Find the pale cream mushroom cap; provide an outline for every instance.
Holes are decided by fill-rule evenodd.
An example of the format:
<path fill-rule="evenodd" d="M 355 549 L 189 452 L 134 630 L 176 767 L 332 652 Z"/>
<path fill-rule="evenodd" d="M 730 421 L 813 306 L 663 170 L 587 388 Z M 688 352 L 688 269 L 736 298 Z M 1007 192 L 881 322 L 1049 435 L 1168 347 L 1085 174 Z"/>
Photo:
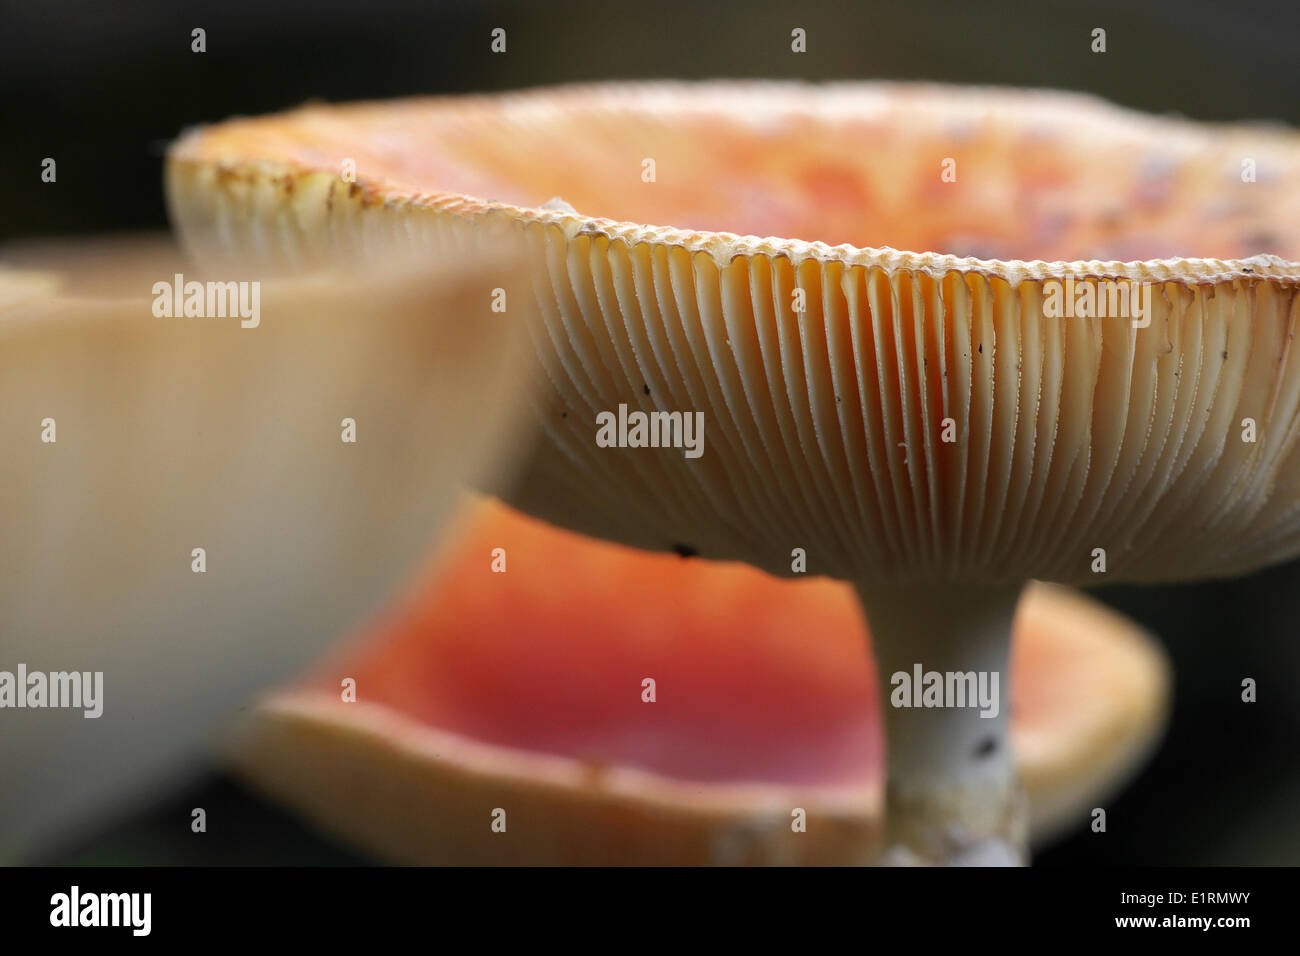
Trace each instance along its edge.
<path fill-rule="evenodd" d="M 181 273 L 187 281 L 254 281 L 257 263 L 218 273 L 200 271 L 164 244 L 121 240 L 1 255 L 48 271 L 0 271 L 0 488 L 0 670 L 103 672 L 101 715 L 87 720 L 80 708 L 4 710 L 0 749 L 0 857 L 37 852 L 191 767 L 214 733 L 250 694 L 283 678 L 313 659 L 345 623 L 368 614 L 424 550 L 454 503 L 460 481 L 498 462 L 517 422 L 522 355 L 517 323 L 489 310 L 491 288 L 519 281 L 520 262 L 504 250 L 485 256 L 353 275 L 262 283 L 259 325 L 243 329 L 240 317 L 159 317 L 151 289 Z M 356 443 L 343 442 L 344 418 L 356 423 Z M 197 548 L 205 551 L 206 570 L 193 571 Z"/>

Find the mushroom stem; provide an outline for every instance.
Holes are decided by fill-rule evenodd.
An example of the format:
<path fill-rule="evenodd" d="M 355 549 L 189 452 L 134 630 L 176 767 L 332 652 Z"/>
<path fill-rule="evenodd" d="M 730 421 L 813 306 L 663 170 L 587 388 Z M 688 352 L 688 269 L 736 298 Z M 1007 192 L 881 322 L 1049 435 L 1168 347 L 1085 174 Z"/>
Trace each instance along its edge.
<path fill-rule="evenodd" d="M 858 593 L 868 613 L 884 716 L 887 750 L 886 827 L 888 839 L 884 862 L 895 864 L 1020 865 L 1027 861 L 1027 814 L 1015 774 L 1009 739 L 1009 664 L 1012 622 L 1020 588 L 975 588 L 937 581 L 928 585 L 858 585 Z"/>

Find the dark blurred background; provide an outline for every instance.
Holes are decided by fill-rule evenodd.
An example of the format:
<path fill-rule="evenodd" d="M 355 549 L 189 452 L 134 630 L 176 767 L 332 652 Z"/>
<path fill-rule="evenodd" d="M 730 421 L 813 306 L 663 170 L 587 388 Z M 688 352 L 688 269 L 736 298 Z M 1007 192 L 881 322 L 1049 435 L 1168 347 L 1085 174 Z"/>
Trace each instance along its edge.
<path fill-rule="evenodd" d="M 1131 107 L 1207 119 L 1272 119 L 1300 125 L 1300 3 L 1259 4 L 1210 0 L 1094 0 L 1086 4 L 978 4 L 852 0 L 816 3 L 709 1 L 506 2 L 363 0 L 191 0 L 187 2 L 3 1 L 0 26 L 0 102 L 4 115 L 0 179 L 5 185 L 0 240 L 165 226 L 159 171 L 165 144 L 188 125 L 289 107 L 312 98 L 340 100 L 441 92 L 498 90 L 568 81 L 655 77 L 890 78 L 1055 87 L 1091 92 Z M 1177 672 L 1175 709 L 1165 746 L 1125 794 L 1109 803 L 1107 834 L 1078 833 L 1037 857 L 1038 864 L 1300 864 L 1300 562 L 1238 580 L 1177 587 L 1103 589 L 1097 594 L 1165 639 Z M 213 769 L 212 776 L 96 831 L 70 834 L 66 847 L 39 862 L 116 863 L 345 863 L 366 861 L 302 827 Z M 208 809 L 209 834 L 190 834 L 189 809 Z M 488 34 L 498 25 L 508 30 L 508 53 L 491 54 Z M 1249 675 L 1259 682 L 1259 702 L 1240 703 L 1240 681 Z M 58 159 L 57 185 L 40 182 L 41 159 Z M 1107 53 L 1092 54 L 1089 35 L 1096 26 L 1107 30 Z M 807 53 L 790 52 L 792 28 L 807 30 Z M 207 53 L 191 53 L 191 29 L 206 29 Z"/>

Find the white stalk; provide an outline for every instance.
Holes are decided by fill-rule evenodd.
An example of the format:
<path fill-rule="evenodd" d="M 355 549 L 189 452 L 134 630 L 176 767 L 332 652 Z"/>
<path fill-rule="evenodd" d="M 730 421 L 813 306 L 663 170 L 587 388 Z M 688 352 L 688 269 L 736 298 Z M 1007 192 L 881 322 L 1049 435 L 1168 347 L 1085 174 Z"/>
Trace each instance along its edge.
<path fill-rule="evenodd" d="M 973 588 L 939 582 L 929 585 L 858 585 L 870 626 L 887 743 L 886 825 L 888 840 L 885 863 L 1022 864 L 1026 861 L 1026 813 L 1015 777 L 1009 735 L 1011 625 L 1020 588 Z M 985 696 L 960 706 L 947 675 L 971 675 Z M 916 706 L 918 667 L 931 691 L 928 703 L 934 703 L 933 672 L 944 677 L 942 706 Z"/>

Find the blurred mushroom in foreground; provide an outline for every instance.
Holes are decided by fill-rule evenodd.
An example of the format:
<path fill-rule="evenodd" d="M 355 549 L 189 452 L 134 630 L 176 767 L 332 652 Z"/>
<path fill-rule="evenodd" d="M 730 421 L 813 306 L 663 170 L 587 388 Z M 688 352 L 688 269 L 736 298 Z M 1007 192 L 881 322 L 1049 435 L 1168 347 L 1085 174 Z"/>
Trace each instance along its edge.
<path fill-rule="evenodd" d="M 387 266 L 338 276 L 263 282 L 258 262 L 205 274 L 160 241 L 116 241 L 7 251 L 28 270 L 0 272 L 0 488 L 0 704 L 0 856 L 35 853 L 186 769 L 217 727 L 253 692 L 305 666 L 346 623 L 371 611 L 430 542 L 455 498 L 458 482 L 497 464 L 514 431 L 522 355 L 517 317 L 490 311 L 491 290 L 523 280 L 519 258 L 506 250 L 409 268 L 396 253 Z"/>
<path fill-rule="evenodd" d="M 386 861 L 426 864 L 863 864 L 881 851 L 882 731 L 866 633 L 851 587 L 827 580 L 783 582 L 740 564 L 700 564 L 587 539 L 485 501 L 468 509 L 453 545 L 420 587 L 304 680 L 270 694 L 249 713 L 231 749 L 236 767 L 258 788 Z M 1121 616 L 1064 587 L 1034 584 L 1026 590 L 1015 624 L 1012 747 L 1027 789 L 1035 838 L 1086 825 L 1089 810 L 1127 781 L 1156 742 L 1167 711 L 1169 665 L 1154 641 Z"/>
<path fill-rule="evenodd" d="M 1296 132 L 1148 117 L 1073 94 L 896 84 L 665 83 L 577 87 L 517 94 L 313 107 L 194 130 L 168 156 L 168 192 L 174 219 L 191 247 L 213 257 L 272 238 L 295 254 L 357 255 L 375 234 L 441 236 L 507 226 L 526 237 L 549 272 L 537 285 L 541 442 L 507 500 L 561 525 L 637 546 L 749 563 L 774 574 L 820 573 L 853 583 L 870 617 L 882 691 L 897 673 L 975 674 L 1005 692 L 1012 612 L 1029 578 L 1076 584 L 1173 581 L 1241 574 L 1300 553 L 1300 350 L 1290 348 L 1300 299 L 1299 142 Z M 1002 708 L 994 715 L 946 700 L 886 708 L 888 838 L 897 862 L 1023 862 L 1026 827 Z M 343 163 L 355 167 L 357 183 L 326 182 Z"/>

